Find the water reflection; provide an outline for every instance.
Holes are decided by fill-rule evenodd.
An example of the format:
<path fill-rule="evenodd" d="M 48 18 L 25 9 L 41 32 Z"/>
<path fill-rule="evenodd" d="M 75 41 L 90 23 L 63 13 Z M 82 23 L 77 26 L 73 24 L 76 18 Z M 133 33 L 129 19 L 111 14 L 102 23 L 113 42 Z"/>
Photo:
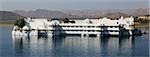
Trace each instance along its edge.
<path fill-rule="evenodd" d="M 16 56 L 26 56 L 30 57 L 35 56 L 49 56 L 53 57 L 60 56 L 125 56 L 129 55 L 127 56 L 132 56 L 133 51 L 134 47 L 134 38 L 116 38 L 118 37 L 110 38 L 89 38 L 73 37 L 50 37 L 52 38 L 42 36 L 38 37 L 39 36 L 31 36 L 29 37 L 13 37 L 14 49 L 15 49 L 14 54 Z"/>

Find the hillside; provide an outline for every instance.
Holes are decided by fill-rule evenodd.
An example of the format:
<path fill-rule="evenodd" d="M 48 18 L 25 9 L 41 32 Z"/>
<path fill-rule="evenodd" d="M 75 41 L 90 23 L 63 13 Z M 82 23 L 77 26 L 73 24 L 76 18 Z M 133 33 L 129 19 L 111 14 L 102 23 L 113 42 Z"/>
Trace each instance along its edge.
<path fill-rule="evenodd" d="M 20 15 L 27 17 L 33 17 L 46 18 L 58 18 L 71 17 L 77 17 L 74 15 L 72 15 L 64 13 L 60 11 L 54 11 L 43 9 L 36 9 L 38 10 L 31 11 L 17 10 L 11 12 L 13 12 Z"/>
<path fill-rule="evenodd" d="M 12 12 L 6 11 L 0 11 L 0 20 L 15 20 L 20 17 L 24 16 L 25 17 L 33 17 L 48 18 L 68 18 L 66 17 L 74 18 L 78 18 L 82 17 L 86 18 L 99 17 L 105 17 L 103 16 L 107 17 L 111 17 L 114 18 L 122 16 L 136 16 L 149 14 L 149 9 L 145 8 L 146 9 L 141 9 L 142 8 L 138 9 L 134 9 L 118 10 L 75 10 L 59 11 L 55 11 L 43 9 L 39 9 L 30 11 L 19 10 L 11 11 Z"/>
<path fill-rule="evenodd" d="M 0 11 L 0 20 L 15 20 L 20 17 L 24 17 L 23 16 L 19 15 L 18 14 L 7 11 Z"/>
<path fill-rule="evenodd" d="M 117 10 L 113 9 L 115 10 L 71 10 L 67 11 L 69 10 L 63 11 L 63 12 L 68 14 L 81 16 L 82 17 L 105 17 L 103 16 L 109 17 L 113 17 L 126 16 L 136 16 L 145 15 L 149 14 L 150 9 L 148 8 L 139 8 L 137 9 L 129 9 Z"/>

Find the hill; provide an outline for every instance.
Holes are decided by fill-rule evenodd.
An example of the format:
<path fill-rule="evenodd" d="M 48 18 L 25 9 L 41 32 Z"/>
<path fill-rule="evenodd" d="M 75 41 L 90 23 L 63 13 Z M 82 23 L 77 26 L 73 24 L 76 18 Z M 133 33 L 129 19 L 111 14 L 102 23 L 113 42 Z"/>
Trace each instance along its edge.
<path fill-rule="evenodd" d="M 22 16 L 12 12 L 6 11 L 0 11 L 0 20 L 15 20 L 20 17 L 24 17 Z"/>
<path fill-rule="evenodd" d="M 74 15 L 72 15 L 64 13 L 60 11 L 54 11 L 43 9 L 36 9 L 38 10 L 31 11 L 17 10 L 11 12 L 13 12 L 20 15 L 27 17 L 33 17 L 46 18 L 58 18 L 71 17 L 77 17 Z"/>
<path fill-rule="evenodd" d="M 68 10 L 70 11 L 67 10 L 62 12 L 73 15 L 77 15 L 81 17 L 105 17 L 103 16 L 109 17 L 113 17 L 126 16 L 136 16 L 145 15 L 149 14 L 150 9 L 148 8 L 140 8 L 136 9 L 128 9 L 118 10 L 114 9 L 110 10 Z"/>
<path fill-rule="evenodd" d="M 116 10 L 69 10 L 63 11 L 65 10 L 61 11 L 55 11 L 43 9 L 32 10 L 31 12 L 31 10 L 29 11 L 20 10 L 10 11 L 12 12 L 8 11 L 0 11 L 0 20 L 15 20 L 20 17 L 32 17 L 47 18 L 68 18 L 66 17 L 73 18 L 78 18 L 82 17 L 86 18 L 90 18 L 94 17 L 92 18 L 97 17 L 95 18 L 100 17 L 105 17 L 103 16 L 115 18 L 117 17 L 117 18 L 121 16 L 136 16 L 145 15 L 149 14 L 149 8 L 142 9 L 140 8 L 138 9 L 132 9 Z"/>

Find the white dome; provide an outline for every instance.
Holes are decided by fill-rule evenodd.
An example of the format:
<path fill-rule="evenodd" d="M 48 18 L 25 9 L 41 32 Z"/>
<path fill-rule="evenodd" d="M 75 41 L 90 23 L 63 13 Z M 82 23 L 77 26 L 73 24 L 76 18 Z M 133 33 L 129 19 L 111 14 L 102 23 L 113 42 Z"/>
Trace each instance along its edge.
<path fill-rule="evenodd" d="M 17 32 L 16 30 L 15 35 L 22 36 L 22 32 L 18 31 Z"/>
<path fill-rule="evenodd" d="M 25 26 L 21 29 L 25 30 L 29 30 L 29 27 L 27 26 Z"/>
<path fill-rule="evenodd" d="M 91 23 L 91 20 L 89 19 L 85 19 L 85 23 Z"/>
<path fill-rule="evenodd" d="M 53 21 L 52 22 L 53 25 L 58 25 L 59 23 L 59 21 L 55 20 Z"/>
<path fill-rule="evenodd" d="M 20 28 L 17 26 L 15 26 L 14 25 L 13 30 L 18 30 Z"/>

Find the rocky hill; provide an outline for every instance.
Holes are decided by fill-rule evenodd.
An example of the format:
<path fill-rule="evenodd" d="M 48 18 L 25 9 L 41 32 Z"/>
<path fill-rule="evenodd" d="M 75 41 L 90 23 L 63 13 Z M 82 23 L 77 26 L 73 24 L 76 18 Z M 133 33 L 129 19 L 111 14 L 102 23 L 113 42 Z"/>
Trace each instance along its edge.
<path fill-rule="evenodd" d="M 131 9 L 117 10 L 77 10 L 63 11 L 63 12 L 68 14 L 81 16 L 82 17 L 105 17 L 103 16 L 109 17 L 113 17 L 126 16 L 136 16 L 145 15 L 149 14 L 150 9 L 148 8 L 139 8 L 137 9 Z"/>
<path fill-rule="evenodd" d="M 74 15 L 72 15 L 64 13 L 60 11 L 54 11 L 43 9 L 36 9 L 38 10 L 31 11 L 17 10 L 11 12 L 13 12 L 20 15 L 27 17 L 33 17 L 46 18 L 60 18 L 73 17 L 77 17 Z"/>
<path fill-rule="evenodd" d="M 7 11 L 0 11 L 0 20 L 17 20 L 15 19 L 19 18 L 24 16 L 18 15 L 18 14 Z"/>
<path fill-rule="evenodd" d="M 60 11 L 56 11 L 41 9 L 33 10 L 31 11 L 17 10 L 9 12 L 10 11 L 0 11 L 0 20 L 16 20 L 17 18 L 24 17 L 31 17 L 46 18 L 68 18 L 66 17 L 73 18 L 82 18 L 80 17 L 86 18 L 90 18 L 94 17 L 92 18 L 97 17 L 95 18 L 100 17 L 105 17 L 103 16 L 107 17 L 111 17 L 114 18 L 118 17 L 117 18 L 121 16 L 134 16 L 145 15 L 149 14 L 149 10 L 150 12 L 149 8 L 142 9 L 140 8 L 138 9 L 133 9 L 117 10 L 74 10 Z"/>

